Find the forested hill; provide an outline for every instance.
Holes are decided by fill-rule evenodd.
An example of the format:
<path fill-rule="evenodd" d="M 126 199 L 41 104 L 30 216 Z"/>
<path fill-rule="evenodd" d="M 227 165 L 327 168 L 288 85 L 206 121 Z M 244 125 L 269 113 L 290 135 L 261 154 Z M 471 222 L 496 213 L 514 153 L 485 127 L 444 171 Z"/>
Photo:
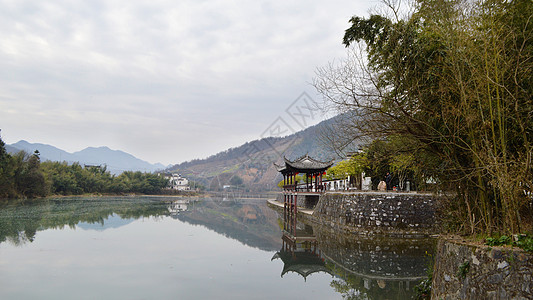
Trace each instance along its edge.
<path fill-rule="evenodd" d="M 180 173 L 185 176 L 204 185 L 210 190 L 221 190 L 224 185 L 231 185 L 235 187 L 253 191 L 274 190 L 281 179 L 272 162 L 283 163 L 283 155 L 290 159 L 294 159 L 307 153 L 311 156 L 320 160 L 327 160 L 340 158 L 334 153 L 322 144 L 320 137 L 325 128 L 336 122 L 336 118 L 332 118 L 298 132 L 285 137 L 271 137 L 248 142 L 238 147 L 228 149 L 204 159 L 198 159 L 175 165 L 166 171 Z"/>

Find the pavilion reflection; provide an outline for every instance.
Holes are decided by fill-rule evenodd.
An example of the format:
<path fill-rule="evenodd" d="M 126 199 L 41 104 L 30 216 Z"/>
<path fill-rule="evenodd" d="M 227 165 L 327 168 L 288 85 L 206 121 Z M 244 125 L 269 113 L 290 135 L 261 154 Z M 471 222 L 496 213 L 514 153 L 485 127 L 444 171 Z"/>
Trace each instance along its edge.
<path fill-rule="evenodd" d="M 313 232 L 313 228 L 303 223 L 298 223 L 295 217 L 289 215 L 285 215 L 281 250 L 276 253 L 272 258 L 272 260 L 280 258 L 284 264 L 281 276 L 282 277 L 289 272 L 293 272 L 299 274 L 306 280 L 309 275 L 319 272 L 324 272 L 330 274 L 330 270 L 326 267 L 324 258 L 321 256 L 321 252 L 318 246 L 318 242 Z"/>
<path fill-rule="evenodd" d="M 281 276 L 289 272 L 297 273 L 305 279 L 313 273 L 322 272 L 330 274 L 333 278 L 330 285 L 346 298 L 387 299 L 409 299 L 415 297 L 414 287 L 421 281 L 427 277 L 426 273 L 429 257 L 433 253 L 435 245 L 434 240 L 429 239 L 378 237 L 372 237 L 345 235 L 333 232 L 328 228 L 307 225 L 288 214 L 284 214 L 284 225 L 282 239 L 282 248 L 273 256 L 272 260 L 280 258 L 284 264 Z"/>

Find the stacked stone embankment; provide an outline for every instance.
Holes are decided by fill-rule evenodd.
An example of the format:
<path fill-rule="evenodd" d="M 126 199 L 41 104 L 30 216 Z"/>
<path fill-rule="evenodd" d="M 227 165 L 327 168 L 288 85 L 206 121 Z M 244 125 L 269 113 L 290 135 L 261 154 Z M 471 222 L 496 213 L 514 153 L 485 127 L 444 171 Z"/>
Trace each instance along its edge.
<path fill-rule="evenodd" d="M 438 243 L 435 260 L 432 288 L 432 299 L 533 299 L 533 254 L 525 252 L 521 249 L 508 247 L 493 247 L 469 244 L 460 240 L 441 238 Z"/>
<path fill-rule="evenodd" d="M 313 216 L 314 221 L 324 225 L 364 234 L 421 235 L 436 234 L 435 197 L 429 194 L 382 192 L 361 192 L 359 193 L 349 193 L 327 194 L 322 195 L 314 211 Z"/>

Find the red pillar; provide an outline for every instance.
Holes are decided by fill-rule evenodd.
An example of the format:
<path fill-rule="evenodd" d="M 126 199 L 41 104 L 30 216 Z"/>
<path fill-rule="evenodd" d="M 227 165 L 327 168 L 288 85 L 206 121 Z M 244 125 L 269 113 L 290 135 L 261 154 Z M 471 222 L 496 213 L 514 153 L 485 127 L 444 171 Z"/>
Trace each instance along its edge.
<path fill-rule="evenodd" d="M 295 197 L 294 202 L 294 213 L 296 217 L 297 214 L 297 195 L 293 196 Z"/>

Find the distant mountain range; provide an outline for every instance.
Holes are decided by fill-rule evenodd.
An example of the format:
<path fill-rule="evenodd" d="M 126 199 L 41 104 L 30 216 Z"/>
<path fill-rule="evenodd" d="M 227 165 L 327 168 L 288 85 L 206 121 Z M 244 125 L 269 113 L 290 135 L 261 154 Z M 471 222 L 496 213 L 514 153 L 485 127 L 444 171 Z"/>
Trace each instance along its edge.
<path fill-rule="evenodd" d="M 6 145 L 6 150 L 12 154 L 20 151 L 24 151 L 31 154 L 36 150 L 39 150 L 41 161 L 57 161 L 61 162 L 65 161 L 69 163 L 79 162 L 82 165 L 107 165 L 107 170 L 114 174 L 119 174 L 125 171 L 133 171 L 152 172 L 165 169 L 166 166 L 159 164 L 152 164 L 137 158 L 130 154 L 119 150 L 113 150 L 107 147 L 89 147 L 77 152 L 71 153 L 65 151 L 50 145 L 37 143 L 32 143 L 22 140 L 14 144 Z"/>
<path fill-rule="evenodd" d="M 343 116 L 337 116 L 298 132 L 284 137 L 270 137 L 246 143 L 238 147 L 229 149 L 204 159 L 198 159 L 178 164 L 171 167 L 165 171 L 180 173 L 184 176 L 205 185 L 210 190 L 223 190 L 225 186 L 230 185 L 234 182 L 244 182 L 237 188 L 255 191 L 268 191 L 277 189 L 277 184 L 282 178 L 275 168 L 273 163 L 283 164 L 283 157 L 294 159 L 307 154 L 316 159 L 326 161 L 333 159 L 339 160 L 345 158 L 339 156 L 322 142 L 322 138 L 331 128 L 344 122 Z M 359 145 L 355 143 L 349 146 L 353 152 Z M 241 178 L 238 180 L 231 180 L 235 177 Z"/>
<path fill-rule="evenodd" d="M 69 163 L 78 162 L 83 165 L 106 165 L 108 170 L 113 174 L 118 174 L 124 171 L 137 171 L 150 172 L 159 171 L 179 173 L 193 181 L 200 183 L 212 191 L 223 190 L 224 186 L 231 185 L 235 188 L 249 190 L 254 192 L 276 190 L 278 182 L 282 179 L 273 164 L 275 162 L 279 164 L 283 164 L 283 157 L 294 159 L 303 155 L 307 154 L 316 159 L 326 161 L 333 159 L 344 159 L 322 142 L 322 137 L 330 132 L 331 128 L 343 124 L 342 116 L 337 116 L 303 130 L 284 137 L 270 137 L 248 142 L 240 146 L 223 151 L 204 159 L 197 159 L 170 166 L 165 166 L 161 164 L 151 164 L 123 151 L 110 149 L 106 147 L 89 147 L 78 152 L 70 153 L 50 145 L 20 141 L 14 144 L 6 145 L 6 150 L 10 153 L 15 153 L 22 150 L 31 154 L 37 149 L 40 153 L 41 161 L 65 161 Z M 353 144 L 350 150 L 356 150 L 358 144 Z"/>

